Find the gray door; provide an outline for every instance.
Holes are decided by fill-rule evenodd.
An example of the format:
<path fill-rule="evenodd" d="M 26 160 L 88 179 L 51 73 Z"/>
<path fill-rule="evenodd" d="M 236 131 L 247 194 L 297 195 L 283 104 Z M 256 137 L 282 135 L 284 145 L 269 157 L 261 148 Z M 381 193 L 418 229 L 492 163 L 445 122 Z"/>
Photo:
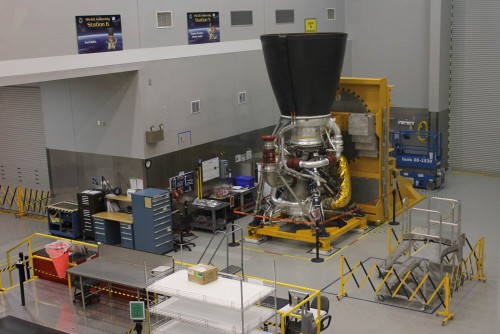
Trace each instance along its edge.
<path fill-rule="evenodd" d="M 500 22 L 500 0 L 483 0 L 479 1 L 461 0 L 453 0 L 452 41 L 450 108 L 449 163 L 452 170 L 500 175 Z"/>
<path fill-rule="evenodd" d="M 24 86 L 10 86 L 8 87 L 0 87 L 0 185 L 14 187 L 20 186 L 24 188 L 45 191 L 50 191 L 43 117 L 40 88 Z"/>

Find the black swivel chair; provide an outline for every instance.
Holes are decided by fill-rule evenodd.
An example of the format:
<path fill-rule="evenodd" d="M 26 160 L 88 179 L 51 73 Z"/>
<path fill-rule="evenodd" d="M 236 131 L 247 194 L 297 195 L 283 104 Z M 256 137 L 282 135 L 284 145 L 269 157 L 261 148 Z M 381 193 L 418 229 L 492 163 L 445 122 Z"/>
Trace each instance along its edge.
<path fill-rule="evenodd" d="M 320 327 L 320 331 L 323 331 L 327 329 L 331 323 L 332 317 L 329 313 L 329 299 L 325 296 L 321 296 L 321 303 L 320 307 L 322 312 L 323 310 L 326 314 L 321 318 Z M 311 301 L 311 308 L 317 309 L 317 297 Z"/>
<path fill-rule="evenodd" d="M 320 306 L 322 311 L 327 313 L 321 317 L 320 326 L 320 330 L 321 332 L 327 329 L 331 323 L 332 317 L 329 313 L 329 299 L 325 296 L 321 296 L 321 304 Z M 288 334 L 301 334 L 301 322 L 296 319 L 290 319 L 287 323 L 285 333 Z M 317 309 L 317 297 L 311 301 L 310 308 Z"/>
<path fill-rule="evenodd" d="M 187 202 L 184 202 L 184 209 L 182 215 L 177 219 L 173 219 L 173 226 L 174 234 L 178 235 L 178 237 L 174 237 L 174 251 L 177 252 L 182 246 L 183 250 L 185 248 L 191 251 L 191 247 L 197 246 L 192 241 L 196 236 L 192 233 L 190 224 L 190 220 L 187 215 Z"/>

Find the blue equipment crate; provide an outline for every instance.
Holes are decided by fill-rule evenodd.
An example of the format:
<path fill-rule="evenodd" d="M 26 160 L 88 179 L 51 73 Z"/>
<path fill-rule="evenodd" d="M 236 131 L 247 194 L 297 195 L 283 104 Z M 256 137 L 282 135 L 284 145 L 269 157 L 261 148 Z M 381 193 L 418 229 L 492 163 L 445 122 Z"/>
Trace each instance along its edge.
<path fill-rule="evenodd" d="M 251 188 L 254 187 L 254 177 L 250 176 L 237 176 L 233 179 L 235 179 L 235 185 L 247 188 Z"/>

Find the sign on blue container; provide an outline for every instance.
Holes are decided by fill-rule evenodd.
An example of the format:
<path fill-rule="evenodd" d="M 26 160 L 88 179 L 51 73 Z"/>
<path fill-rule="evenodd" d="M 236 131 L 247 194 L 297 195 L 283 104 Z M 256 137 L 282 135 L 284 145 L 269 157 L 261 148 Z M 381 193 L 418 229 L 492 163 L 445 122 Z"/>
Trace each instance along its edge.
<path fill-rule="evenodd" d="M 100 15 L 96 16 L 76 16 L 76 24 L 78 48 L 78 53 L 81 54 L 117 51 L 123 50 L 123 40 L 120 15 Z"/>
<path fill-rule="evenodd" d="M 219 12 L 199 12 L 197 13 L 187 13 L 188 35 L 188 44 L 196 44 L 213 43 L 220 42 L 219 14 Z"/>

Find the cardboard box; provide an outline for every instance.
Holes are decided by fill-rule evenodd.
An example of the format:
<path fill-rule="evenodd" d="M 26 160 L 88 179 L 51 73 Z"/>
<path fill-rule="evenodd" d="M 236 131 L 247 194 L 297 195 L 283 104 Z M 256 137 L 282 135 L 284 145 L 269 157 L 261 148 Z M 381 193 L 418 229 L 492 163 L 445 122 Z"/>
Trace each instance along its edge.
<path fill-rule="evenodd" d="M 204 285 L 217 280 L 218 276 L 218 268 L 210 265 L 201 264 L 197 264 L 188 268 L 188 280 L 195 283 L 199 284 Z"/>

